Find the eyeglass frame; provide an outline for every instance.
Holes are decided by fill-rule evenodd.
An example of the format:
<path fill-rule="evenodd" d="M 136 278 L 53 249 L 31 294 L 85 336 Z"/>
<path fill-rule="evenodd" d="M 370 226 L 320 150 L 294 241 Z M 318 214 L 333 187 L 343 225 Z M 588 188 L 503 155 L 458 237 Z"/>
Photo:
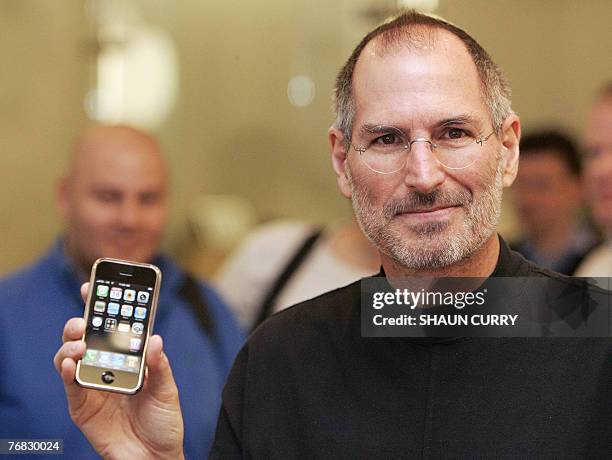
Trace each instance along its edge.
<path fill-rule="evenodd" d="M 369 166 L 362 156 L 368 148 L 366 147 L 357 147 L 351 141 L 350 145 L 354 150 L 360 153 L 360 157 L 367 168 L 376 173 L 385 175 L 397 173 L 405 167 L 406 162 L 397 170 L 389 172 L 378 171 Z M 433 153 L 438 147 L 438 145 L 429 139 L 420 137 L 409 141 L 402 147 L 410 154 L 412 144 L 419 142 L 425 142 L 430 144 L 430 151 Z M 450 170 L 463 170 L 473 165 L 475 161 L 463 167 L 450 167 L 443 164 L 439 159 L 434 156 L 437 162 L 443 167 Z M 488 135 L 480 137 L 473 142 L 481 146 L 487 141 L 495 132 L 493 129 Z"/>

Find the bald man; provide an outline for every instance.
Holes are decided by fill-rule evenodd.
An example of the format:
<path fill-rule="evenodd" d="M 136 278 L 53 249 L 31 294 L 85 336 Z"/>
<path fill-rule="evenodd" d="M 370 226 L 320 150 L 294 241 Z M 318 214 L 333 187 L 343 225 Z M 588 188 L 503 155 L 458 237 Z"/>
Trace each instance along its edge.
<path fill-rule="evenodd" d="M 590 111 L 585 132 L 585 143 L 584 174 L 587 198 L 594 220 L 604 234 L 605 242 L 599 247 L 592 251 L 576 272 L 577 276 L 612 277 L 612 80 L 599 93 Z"/>
<path fill-rule="evenodd" d="M 168 216 L 168 167 L 157 141 L 147 134 L 127 126 L 98 126 L 88 129 L 76 140 L 66 173 L 59 183 L 57 194 L 58 208 L 64 222 L 64 230 L 48 254 L 29 267 L 0 281 L 0 438 L 58 438 L 64 440 L 64 453 L 71 458 L 98 458 L 68 415 L 62 383 L 52 366 L 52 358 L 62 339 L 57 333 L 68 318 L 83 315 L 83 303 L 79 295 L 79 286 L 88 276 L 92 263 L 101 256 L 155 263 L 163 271 L 163 281 L 154 331 L 163 336 L 167 355 L 172 357 L 176 382 L 181 391 L 180 403 L 185 420 L 184 447 L 188 458 L 204 458 L 208 453 L 213 436 L 223 382 L 243 339 L 242 334 L 220 299 L 208 286 L 195 281 L 159 252 L 160 245 Z"/>

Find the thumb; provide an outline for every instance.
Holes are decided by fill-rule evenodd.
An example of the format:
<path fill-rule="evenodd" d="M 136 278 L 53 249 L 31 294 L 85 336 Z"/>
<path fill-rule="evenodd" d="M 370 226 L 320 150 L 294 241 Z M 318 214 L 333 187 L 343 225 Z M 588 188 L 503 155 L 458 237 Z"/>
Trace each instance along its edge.
<path fill-rule="evenodd" d="M 90 285 L 90 283 L 88 282 L 81 284 L 80 293 L 82 298 L 84 302 L 86 302 Z"/>
<path fill-rule="evenodd" d="M 178 390 L 175 383 L 169 361 L 163 350 L 163 339 L 158 335 L 154 335 L 150 337 L 148 347 L 146 354 L 146 362 L 147 366 L 146 385 L 147 391 L 159 401 L 168 404 L 176 404 L 178 409 Z"/>

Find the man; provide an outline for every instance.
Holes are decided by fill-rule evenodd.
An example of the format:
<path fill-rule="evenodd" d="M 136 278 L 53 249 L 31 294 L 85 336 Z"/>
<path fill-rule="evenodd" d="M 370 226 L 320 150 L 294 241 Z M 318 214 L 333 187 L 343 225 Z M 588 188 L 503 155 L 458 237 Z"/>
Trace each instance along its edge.
<path fill-rule="evenodd" d="M 599 226 L 604 234 L 606 242 L 592 252 L 576 271 L 577 276 L 608 277 L 612 276 L 612 81 L 599 94 L 590 112 L 585 133 L 585 144 L 586 152 L 584 162 L 584 177 L 587 196 L 594 220 Z"/>
<path fill-rule="evenodd" d="M 73 458 L 98 458 L 66 413 L 64 392 L 60 381 L 49 363 L 60 340 L 57 330 L 68 318 L 83 315 L 83 303 L 79 295 L 79 286 L 87 279 L 94 259 L 103 256 L 155 263 L 163 271 L 163 277 L 155 330 L 166 338 L 166 353 L 173 359 L 176 381 L 181 393 L 181 404 L 186 423 L 185 452 L 193 458 L 206 456 L 212 441 L 222 386 L 243 337 L 223 304 L 210 288 L 191 279 L 167 257 L 160 254 L 159 249 L 168 214 L 168 169 L 158 143 L 147 134 L 126 126 L 95 126 L 86 130 L 76 141 L 67 171 L 58 188 L 58 206 L 65 223 L 65 231 L 47 255 L 24 270 L 0 281 L 0 438 L 58 438 L 64 440 L 64 453 Z M 200 323 L 199 314 L 208 319 L 208 324 Z"/>
<path fill-rule="evenodd" d="M 374 338 L 360 336 L 360 283 L 354 283 L 278 313 L 259 326 L 239 353 L 225 388 L 212 458 L 333 458 L 602 457 L 610 453 L 612 353 L 609 340 Z M 527 276 L 556 277 L 511 252 L 495 233 L 503 188 L 511 184 L 517 172 L 520 123 L 509 107 L 508 90 L 501 75 L 484 50 L 464 32 L 443 21 L 409 11 L 365 36 L 339 74 L 336 93 L 337 121 L 330 131 L 333 164 L 342 193 L 351 199 L 361 228 L 380 251 L 384 275 L 390 281 L 409 276 Z M 108 439 L 96 421 L 103 421 L 103 412 L 74 381 L 74 368 L 84 349 L 76 340 L 83 333 L 84 322 L 73 318 L 64 329 L 65 342 L 53 361 L 63 377 L 73 418 L 99 451 L 111 454 L 111 443 L 142 454 L 152 451 L 153 430 Z M 169 364 L 158 337 L 154 337 L 148 354 L 151 410 L 142 410 L 136 401 L 127 401 L 134 420 L 155 420 L 155 429 L 180 424 L 180 413 L 173 409 L 176 397 Z M 154 449 L 162 458 L 180 457 L 180 429 L 155 439 Z M 108 400 L 103 410 L 111 410 L 120 402 Z"/>
<path fill-rule="evenodd" d="M 597 240 L 579 219 L 582 205 L 581 169 L 578 151 L 573 141 L 564 134 L 554 131 L 538 131 L 524 137 L 520 142 L 520 169 L 513 190 L 521 223 L 524 228 L 524 236 L 511 246 L 527 258 L 541 266 L 569 275 L 573 273 L 588 251 L 594 247 Z"/>

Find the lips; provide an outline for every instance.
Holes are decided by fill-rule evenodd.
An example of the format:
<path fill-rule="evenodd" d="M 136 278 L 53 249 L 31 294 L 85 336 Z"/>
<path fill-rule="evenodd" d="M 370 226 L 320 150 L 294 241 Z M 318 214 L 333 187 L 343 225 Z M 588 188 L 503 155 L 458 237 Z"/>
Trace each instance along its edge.
<path fill-rule="evenodd" d="M 424 208 L 416 208 L 398 213 L 398 215 L 423 214 L 431 214 L 439 211 L 443 211 L 452 209 L 458 207 L 458 205 L 452 205 L 450 206 L 443 206 Z"/>

